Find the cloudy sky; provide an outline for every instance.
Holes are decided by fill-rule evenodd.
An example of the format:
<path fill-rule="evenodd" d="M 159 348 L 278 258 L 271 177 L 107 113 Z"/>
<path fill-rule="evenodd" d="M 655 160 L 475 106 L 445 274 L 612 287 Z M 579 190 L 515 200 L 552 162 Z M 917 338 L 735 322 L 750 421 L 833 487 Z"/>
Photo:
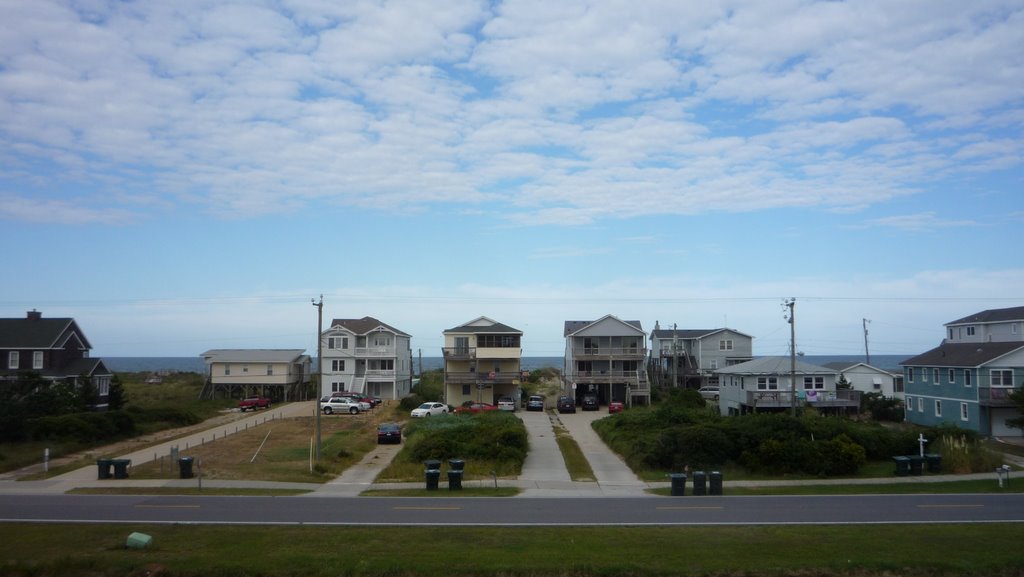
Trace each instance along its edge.
<path fill-rule="evenodd" d="M 564 322 L 613 315 L 652 327 L 735 328 L 753 336 L 756 355 L 786 354 L 789 336 L 782 300 L 796 297 L 797 345 L 806 354 L 863 354 L 863 319 L 869 319 L 871 354 L 919 353 L 942 340 L 942 324 L 980 310 L 1024 305 L 1024 1 L 680 2 L 278 0 L 242 2 L 208 1 L 0 0 L 0 317 L 21 317 L 30 309 L 78 319 L 98 356 L 192 356 L 210 348 L 316 348 L 316 311 L 310 301 L 323 295 L 325 319 L 374 316 L 413 335 L 413 351 L 438 357 L 444 330 L 484 315 L 522 330 L 525 356 L 562 355 Z"/>

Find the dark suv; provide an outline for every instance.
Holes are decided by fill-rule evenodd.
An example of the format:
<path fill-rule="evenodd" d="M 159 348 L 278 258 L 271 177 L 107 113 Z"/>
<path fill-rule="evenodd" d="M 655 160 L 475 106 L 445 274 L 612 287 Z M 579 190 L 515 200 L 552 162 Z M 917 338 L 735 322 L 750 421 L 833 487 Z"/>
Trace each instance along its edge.
<path fill-rule="evenodd" d="M 559 413 L 576 413 L 576 407 L 575 400 L 571 397 L 567 396 L 563 396 L 558 399 L 557 404 L 557 409 Z"/>
<path fill-rule="evenodd" d="M 593 410 L 595 411 L 599 409 L 599 404 L 598 399 L 596 395 L 585 395 L 582 400 L 582 410 Z"/>

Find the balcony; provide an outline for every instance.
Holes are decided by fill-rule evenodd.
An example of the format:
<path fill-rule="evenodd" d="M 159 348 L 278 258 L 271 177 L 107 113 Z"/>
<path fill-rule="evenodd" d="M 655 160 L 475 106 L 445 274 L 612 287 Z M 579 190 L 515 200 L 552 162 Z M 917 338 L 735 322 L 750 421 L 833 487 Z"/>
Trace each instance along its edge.
<path fill-rule="evenodd" d="M 375 380 L 394 380 L 396 375 L 396 371 L 392 369 L 368 369 L 361 372 L 357 372 L 356 376 L 358 377 Z"/>
<path fill-rule="evenodd" d="M 642 375 L 641 371 L 635 370 L 599 370 L 595 371 L 576 371 L 571 374 L 571 380 L 577 383 L 582 384 L 617 383 L 626 382 L 636 382 Z M 645 383 L 647 378 L 644 378 Z"/>
<path fill-rule="evenodd" d="M 572 349 L 573 359 L 580 360 L 612 359 L 617 360 L 643 360 L 646 356 L 646 349 L 638 347 L 585 347 Z"/>
<path fill-rule="evenodd" d="M 1012 407 L 1017 406 L 1009 396 L 1015 389 L 1010 387 L 978 387 L 978 400 L 980 405 L 992 407 Z"/>
<path fill-rule="evenodd" d="M 838 407 L 848 408 L 852 407 L 859 408 L 861 391 L 847 389 L 833 391 L 805 391 L 797 390 L 796 406 L 808 405 L 817 408 Z M 758 408 L 787 408 L 793 406 L 793 393 L 788 390 L 759 390 L 746 392 L 746 406 Z"/>
<path fill-rule="evenodd" d="M 447 360 L 470 360 L 476 358 L 476 347 L 445 347 L 442 349 L 443 357 Z"/>
<path fill-rule="evenodd" d="M 396 357 L 396 349 L 392 346 L 374 346 L 372 347 L 356 347 L 354 350 L 354 356 L 362 358 L 392 358 Z"/>
<path fill-rule="evenodd" d="M 519 379 L 519 372 L 494 372 L 490 373 L 470 372 L 457 372 L 449 371 L 445 373 L 445 380 L 446 384 L 475 384 L 479 383 L 498 384 L 515 384 Z"/>

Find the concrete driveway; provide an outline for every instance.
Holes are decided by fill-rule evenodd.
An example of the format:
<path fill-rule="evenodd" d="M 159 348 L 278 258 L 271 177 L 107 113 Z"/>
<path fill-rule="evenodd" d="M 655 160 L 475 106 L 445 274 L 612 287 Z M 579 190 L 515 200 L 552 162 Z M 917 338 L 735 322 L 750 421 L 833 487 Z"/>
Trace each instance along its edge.
<path fill-rule="evenodd" d="M 602 409 L 598 411 L 579 411 L 574 414 L 560 414 L 556 417 L 569 432 L 580 448 L 594 472 L 601 493 L 610 496 L 633 496 L 646 495 L 645 490 L 650 486 L 638 478 L 619 456 L 610 449 L 598 436 L 591 426 L 592 422 L 598 419 L 607 417 L 607 411 Z"/>

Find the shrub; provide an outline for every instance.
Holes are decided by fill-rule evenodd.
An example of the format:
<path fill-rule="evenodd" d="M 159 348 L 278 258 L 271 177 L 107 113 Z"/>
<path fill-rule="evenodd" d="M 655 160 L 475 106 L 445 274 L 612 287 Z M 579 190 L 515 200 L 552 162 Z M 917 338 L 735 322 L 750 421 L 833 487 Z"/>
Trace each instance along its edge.
<path fill-rule="evenodd" d="M 866 462 L 866 452 L 864 448 L 856 443 L 845 434 L 841 434 L 836 437 L 820 444 L 820 453 L 821 473 L 825 475 L 855 475 Z"/>

